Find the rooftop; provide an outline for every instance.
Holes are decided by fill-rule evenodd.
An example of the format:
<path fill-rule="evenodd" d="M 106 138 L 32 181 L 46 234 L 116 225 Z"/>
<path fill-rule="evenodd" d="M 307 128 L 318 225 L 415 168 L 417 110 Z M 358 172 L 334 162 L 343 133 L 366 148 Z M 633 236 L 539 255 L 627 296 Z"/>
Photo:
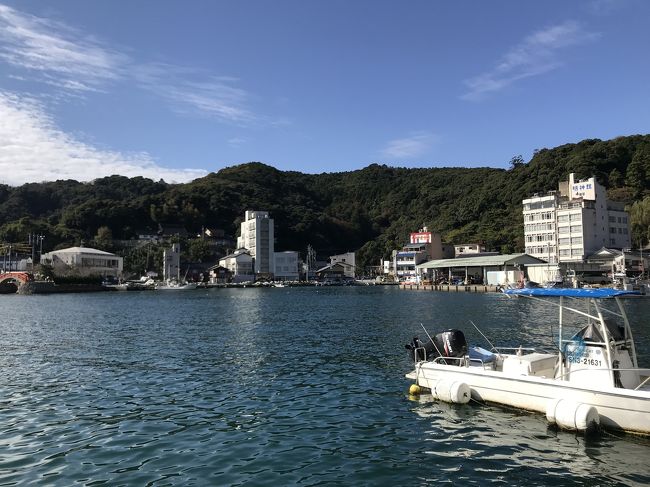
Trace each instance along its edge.
<path fill-rule="evenodd" d="M 517 254 L 494 255 L 448 259 L 441 259 L 429 261 L 415 267 L 419 269 L 447 268 L 452 267 L 482 267 L 512 265 L 521 265 L 538 263 L 542 263 L 543 261 L 527 254 L 523 253 L 515 253 Z"/>

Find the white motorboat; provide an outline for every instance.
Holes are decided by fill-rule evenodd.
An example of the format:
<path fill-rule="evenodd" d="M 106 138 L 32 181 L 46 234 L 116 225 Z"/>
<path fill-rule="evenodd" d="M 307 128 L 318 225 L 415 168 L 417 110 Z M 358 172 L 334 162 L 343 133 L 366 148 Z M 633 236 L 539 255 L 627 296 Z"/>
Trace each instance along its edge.
<path fill-rule="evenodd" d="M 416 382 L 410 389 L 417 394 L 419 387 L 429 391 L 435 398 L 449 402 L 466 403 L 472 399 L 480 402 L 495 403 L 546 414 L 547 419 L 561 428 L 582 431 L 600 427 L 650 436 L 650 368 L 639 368 L 632 331 L 621 298 L 638 294 L 632 291 L 601 289 L 524 288 L 503 291 L 508 295 L 541 300 L 559 307 L 559 322 L 552 325 L 559 328 L 557 352 L 550 353 L 522 347 L 510 348 L 494 347 L 489 351 L 476 347 L 468 348 L 462 330 L 447 330 L 423 343 L 416 338 L 407 346 L 415 362 L 415 369 L 406 376 Z M 577 321 L 577 332 L 571 332 Z M 613 301 L 617 310 L 610 309 Z"/>

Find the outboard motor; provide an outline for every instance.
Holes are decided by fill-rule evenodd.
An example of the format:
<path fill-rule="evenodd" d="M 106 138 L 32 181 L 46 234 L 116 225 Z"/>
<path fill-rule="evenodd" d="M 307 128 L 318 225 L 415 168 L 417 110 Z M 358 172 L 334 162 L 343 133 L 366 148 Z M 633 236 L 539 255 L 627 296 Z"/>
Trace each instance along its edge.
<path fill-rule="evenodd" d="M 434 338 L 435 344 L 442 357 L 450 357 L 461 358 L 468 354 L 468 346 L 462 330 L 450 329 L 437 334 Z M 448 362 L 451 364 L 461 365 L 461 361 L 457 360 Z"/>
<path fill-rule="evenodd" d="M 450 329 L 437 334 L 432 340 L 425 343 L 421 342 L 417 336 L 413 338 L 411 343 L 404 346 L 410 353 L 411 358 L 415 361 L 430 360 L 440 356 L 459 358 L 464 357 L 468 351 L 468 346 L 466 340 L 462 331 L 455 329 Z M 450 364 L 462 365 L 460 360 L 449 361 Z"/>

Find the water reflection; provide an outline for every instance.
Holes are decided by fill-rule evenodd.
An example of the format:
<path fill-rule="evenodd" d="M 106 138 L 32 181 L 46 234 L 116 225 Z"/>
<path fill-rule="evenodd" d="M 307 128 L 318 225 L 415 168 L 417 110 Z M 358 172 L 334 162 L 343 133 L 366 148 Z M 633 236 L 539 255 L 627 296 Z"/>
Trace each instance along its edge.
<path fill-rule="evenodd" d="M 436 458 L 435 463 L 442 464 L 447 471 L 459 472 L 469 463 L 479 472 L 483 472 L 488 480 L 507 480 L 511 482 L 523 477 L 537 479 L 537 484 L 552 485 L 573 484 L 579 479 L 585 479 L 590 484 L 646 485 L 650 480 L 650 470 L 647 463 L 647 454 L 650 447 L 650 439 L 627 435 L 622 437 L 605 432 L 588 435 L 559 431 L 548 425 L 544 417 L 536 414 L 516 411 L 507 408 L 474 404 L 454 405 L 435 401 L 430 395 L 423 395 L 416 399 L 411 398 L 413 411 L 420 420 L 422 432 L 421 440 L 428 454 Z M 465 480 L 471 480 L 469 473 Z"/>

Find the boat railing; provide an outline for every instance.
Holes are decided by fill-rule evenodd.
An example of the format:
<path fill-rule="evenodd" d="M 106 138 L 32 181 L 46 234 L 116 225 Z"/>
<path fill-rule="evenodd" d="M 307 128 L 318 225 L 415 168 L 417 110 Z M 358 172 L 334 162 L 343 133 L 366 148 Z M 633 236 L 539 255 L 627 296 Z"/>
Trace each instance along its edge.
<path fill-rule="evenodd" d="M 468 356 L 468 363 L 470 366 L 473 365 L 477 367 L 480 367 L 485 370 L 494 370 L 495 366 L 496 365 L 494 361 L 486 362 L 484 360 L 476 358 L 469 358 Z"/>
<path fill-rule="evenodd" d="M 446 357 L 438 356 L 433 359 L 434 364 L 435 363 L 440 363 L 446 365 L 451 365 L 447 363 L 447 361 L 458 362 L 457 366 L 458 365 L 464 365 L 467 357 L 466 356 L 458 357 Z"/>
<path fill-rule="evenodd" d="M 413 356 L 415 360 L 415 362 L 418 362 L 418 357 L 420 354 L 420 351 L 423 358 L 422 362 L 423 361 L 427 361 L 427 355 L 426 348 L 424 347 L 418 347 L 413 349 Z"/>
<path fill-rule="evenodd" d="M 650 382 L 650 369 L 636 369 L 638 370 L 642 370 L 649 374 L 634 390 L 638 390 L 642 388 L 647 384 Z"/>
<path fill-rule="evenodd" d="M 564 345 L 569 344 L 576 344 L 588 346 L 593 346 L 606 347 L 608 342 L 596 341 L 586 341 L 571 339 L 563 339 L 561 343 Z M 624 339 L 620 340 L 611 340 L 610 343 L 613 346 L 623 346 L 628 344 L 630 340 L 628 339 Z"/>
<path fill-rule="evenodd" d="M 522 346 L 514 347 L 501 347 L 501 346 L 497 348 L 499 349 L 493 348 L 494 352 L 498 353 L 504 351 L 508 351 L 517 353 L 521 352 L 523 353 L 524 352 L 533 353 L 537 351 L 537 349 L 533 347 L 520 347 Z"/>

